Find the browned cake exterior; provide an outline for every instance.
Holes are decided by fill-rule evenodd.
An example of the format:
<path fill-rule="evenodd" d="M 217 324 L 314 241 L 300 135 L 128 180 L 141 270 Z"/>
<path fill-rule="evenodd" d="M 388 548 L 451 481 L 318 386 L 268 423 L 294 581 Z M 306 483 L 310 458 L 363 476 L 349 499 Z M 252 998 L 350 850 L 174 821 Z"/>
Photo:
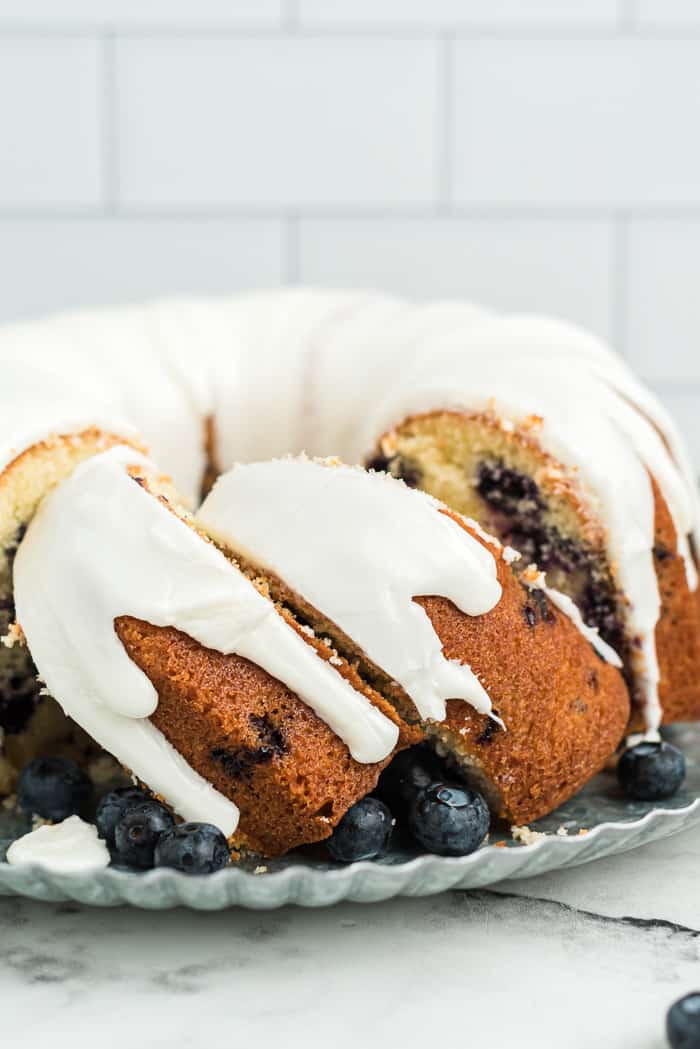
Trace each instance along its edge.
<path fill-rule="evenodd" d="M 629 698 L 621 673 L 601 659 L 569 619 L 550 604 L 542 592 L 527 590 L 500 557 L 496 566 L 504 597 L 492 611 L 476 618 L 463 615 L 447 600 L 436 596 L 416 599 L 426 610 L 444 646 L 445 656 L 469 663 L 486 689 L 496 712 L 506 725 L 506 731 L 462 701 L 449 701 L 447 721 L 431 731 L 475 770 L 499 816 L 519 825 L 541 817 L 576 792 L 592 775 L 601 769 L 622 738 L 629 718 Z"/>
<path fill-rule="evenodd" d="M 116 622 L 117 632 L 131 658 L 148 675 L 160 697 L 151 720 L 196 771 L 239 807 L 241 815 L 235 842 L 272 857 L 298 845 L 326 839 L 347 809 L 374 788 L 382 768 L 389 762 L 362 764 L 355 761 L 345 745 L 322 720 L 287 687 L 247 659 L 206 649 L 184 634 L 170 628 L 159 628 L 126 616 Z M 350 667 L 343 668 L 346 676 L 401 727 L 399 749 L 419 740 L 420 732 L 403 725 L 388 703 L 362 683 Z"/>
<path fill-rule="evenodd" d="M 485 413 L 434 412 L 411 417 L 381 439 L 377 454 L 386 458 L 387 466 L 381 466 L 398 476 L 408 474 L 412 485 L 429 492 L 459 512 L 480 521 L 487 530 L 524 551 L 523 566 L 533 559 L 547 574 L 548 583 L 569 594 L 581 608 L 584 619 L 599 626 L 602 635 L 628 663 L 634 654 L 623 637 L 624 596 L 604 582 L 611 569 L 607 562 L 604 530 L 587 504 L 586 496 L 577 479 L 540 446 L 537 426 L 524 430 L 501 426 L 495 416 Z M 655 635 L 660 674 L 659 696 L 665 724 L 700 719 L 700 592 L 689 591 L 683 558 L 676 553 L 677 538 L 670 512 L 656 482 L 651 478 L 655 509 L 655 561 L 662 605 Z M 563 570 L 555 559 L 551 565 L 540 551 L 522 542 L 522 521 L 513 523 L 485 499 L 479 481 L 479 465 L 493 458 L 530 483 L 536 498 L 542 497 L 542 523 L 557 532 L 563 545 L 587 551 L 588 565 L 601 576 L 596 581 L 599 593 L 591 608 L 580 604 L 582 582 L 579 569 Z M 634 706 L 630 726 L 635 731 L 643 726 L 642 711 Z M 618 603 L 613 623 L 610 630 L 606 610 Z"/>
<path fill-rule="evenodd" d="M 671 515 L 656 483 L 653 482 L 655 513 L 655 542 L 654 551 L 661 603 L 660 615 L 655 634 L 660 674 L 659 695 L 663 713 L 663 724 L 700 719 L 700 613 L 699 590 L 694 593 L 689 590 L 683 558 L 676 553 L 677 538 Z"/>

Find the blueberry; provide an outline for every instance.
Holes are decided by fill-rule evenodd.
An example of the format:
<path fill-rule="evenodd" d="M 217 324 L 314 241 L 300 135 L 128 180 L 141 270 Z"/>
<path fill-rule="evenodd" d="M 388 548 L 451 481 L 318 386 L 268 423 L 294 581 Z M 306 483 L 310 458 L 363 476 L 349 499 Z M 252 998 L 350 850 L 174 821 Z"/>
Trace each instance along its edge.
<path fill-rule="evenodd" d="M 393 816 L 402 821 L 407 819 L 412 804 L 419 792 L 440 778 L 441 772 L 438 760 L 432 752 L 423 746 L 417 746 L 398 753 L 380 776 L 375 793 L 389 808 Z"/>
<path fill-rule="evenodd" d="M 392 820 L 390 811 L 381 800 L 366 796 L 350 808 L 339 822 L 327 844 L 328 850 L 334 859 L 346 863 L 374 858 L 386 847 L 392 830 Z"/>
<path fill-rule="evenodd" d="M 79 813 L 90 796 L 91 785 L 87 776 L 73 760 L 56 757 L 41 757 L 35 759 L 23 768 L 18 780 L 17 791 L 18 804 L 24 810 L 51 821 L 58 822 Z"/>
<path fill-rule="evenodd" d="M 204 874 L 219 870 L 229 864 L 230 854 L 226 838 L 219 828 L 207 823 L 190 822 L 179 824 L 159 837 L 155 850 L 155 867 L 169 867 L 190 874 Z"/>
<path fill-rule="evenodd" d="M 100 800 L 97 806 L 95 820 L 99 835 L 111 847 L 115 845 L 114 834 L 116 825 L 130 808 L 149 799 L 149 795 L 142 789 L 134 786 L 129 786 L 116 789 L 104 795 Z"/>
<path fill-rule="evenodd" d="M 170 812 L 161 803 L 154 799 L 148 799 L 130 807 L 114 827 L 114 858 L 118 863 L 149 870 L 154 864 L 154 852 L 161 835 L 173 828 L 174 820 Z"/>
<path fill-rule="evenodd" d="M 482 796 L 476 791 L 455 784 L 433 783 L 421 792 L 414 801 L 409 814 L 409 829 L 420 844 L 429 851 L 442 855 L 462 856 L 473 852 L 481 843 L 487 834 L 490 823 L 489 810 Z"/>
<path fill-rule="evenodd" d="M 700 991 L 689 994 L 675 1002 L 668 1011 L 666 1021 L 666 1032 L 668 1041 L 672 1049 L 700 1049 Z"/>
<path fill-rule="evenodd" d="M 643 742 L 625 752 L 620 758 L 617 769 L 618 780 L 625 794 L 631 798 L 643 801 L 654 801 L 668 798 L 675 794 L 681 785 L 685 776 L 686 765 L 683 753 L 668 742 Z"/>

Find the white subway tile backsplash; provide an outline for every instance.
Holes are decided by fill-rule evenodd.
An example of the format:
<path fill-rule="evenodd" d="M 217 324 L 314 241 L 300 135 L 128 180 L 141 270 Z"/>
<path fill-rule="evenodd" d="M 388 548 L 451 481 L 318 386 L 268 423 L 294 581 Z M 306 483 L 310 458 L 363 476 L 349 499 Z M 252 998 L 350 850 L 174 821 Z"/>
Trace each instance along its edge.
<path fill-rule="evenodd" d="M 685 430 L 700 463 L 700 198 L 700 3 L 690 0 L 281 0 L 0 0 L 0 321 L 66 307 L 168 294 L 222 292 L 292 281 L 376 287 L 422 299 L 444 296 L 474 298 L 503 310 L 554 313 L 621 340 L 632 363 L 655 384 Z"/>
<path fill-rule="evenodd" d="M 671 391 L 657 386 L 656 391 L 661 400 L 674 419 L 685 439 L 700 483 L 700 427 L 697 422 L 700 414 L 700 389 L 696 392 L 689 392 Z"/>
<path fill-rule="evenodd" d="M 497 308 L 549 312 L 583 324 L 604 335 L 609 333 L 612 255 L 610 230 L 606 222 L 438 219 L 406 221 L 302 221 L 300 232 L 300 280 L 321 285 L 375 287 L 417 298 L 444 297 L 469 298 Z"/>
<path fill-rule="evenodd" d="M 698 291 L 700 268 L 700 219 L 676 219 L 664 221 L 656 220 L 638 221 L 631 224 L 627 240 L 627 280 L 625 299 L 627 305 L 626 342 L 630 359 L 647 377 L 678 380 L 691 379 L 700 382 L 700 298 Z"/>
<path fill-rule="evenodd" d="M 301 25 L 342 27 L 360 25 L 369 27 L 398 25 L 416 27 L 471 26 L 504 27 L 512 26 L 535 27 L 544 25 L 563 26 L 614 26 L 618 18 L 618 3 L 614 0 L 530 0 L 526 3 L 521 0 L 299 0 Z"/>
<path fill-rule="evenodd" d="M 70 38 L 42 39 L 9 36 L 0 39 L 0 207 L 95 206 L 101 202 L 101 118 L 100 47 L 97 41 Z"/>
<path fill-rule="evenodd" d="M 283 278 L 282 228 L 279 222 L 254 220 L 109 220 L 0 220 L 0 321 L 71 307 L 137 300 L 159 295 L 225 292 L 280 284 Z"/>
<path fill-rule="evenodd" d="M 671 29 L 691 25 L 700 26 L 700 6 L 696 0 L 632 0 L 633 13 L 637 25 L 647 28 L 660 28 Z"/>
<path fill-rule="evenodd" d="M 0 25 L 16 25 L 35 27 L 126 26 L 161 26 L 166 30 L 214 23 L 221 25 L 275 24 L 281 21 L 283 0 L 63 0 L 59 3 L 54 0 L 0 0 Z"/>
<path fill-rule="evenodd" d="M 411 40 L 199 39 L 178 40 L 123 40 L 118 43 L 120 181 L 122 201 L 135 205 L 214 207 L 218 204 L 289 207 L 337 204 L 389 206 L 432 202 L 437 182 L 437 48 L 432 41 Z"/>
<path fill-rule="evenodd" d="M 630 40 L 462 41 L 457 44 L 454 109 L 455 198 L 463 204 L 526 204 L 540 206 L 639 206 L 700 202 L 700 151 L 694 131 L 700 122 L 700 40 Z"/>

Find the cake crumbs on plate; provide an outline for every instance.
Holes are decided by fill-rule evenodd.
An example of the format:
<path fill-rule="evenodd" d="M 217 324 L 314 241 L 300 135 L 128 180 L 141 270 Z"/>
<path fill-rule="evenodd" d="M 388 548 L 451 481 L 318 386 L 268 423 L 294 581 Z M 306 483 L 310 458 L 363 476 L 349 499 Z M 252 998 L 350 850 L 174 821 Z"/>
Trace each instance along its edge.
<path fill-rule="evenodd" d="M 522 826 L 511 826 L 511 833 L 514 840 L 524 845 L 530 845 L 544 839 L 548 836 L 545 832 L 533 831 L 528 825 Z"/>

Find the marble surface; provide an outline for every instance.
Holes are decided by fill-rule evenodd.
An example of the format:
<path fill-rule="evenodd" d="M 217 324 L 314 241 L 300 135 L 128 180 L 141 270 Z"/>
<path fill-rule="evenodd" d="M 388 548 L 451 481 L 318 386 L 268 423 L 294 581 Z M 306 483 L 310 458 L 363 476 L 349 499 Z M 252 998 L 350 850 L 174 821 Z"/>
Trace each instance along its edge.
<path fill-rule="evenodd" d="M 547 1049 L 662 1049 L 665 1008 L 678 996 L 700 986 L 700 826 L 668 840 L 579 868 L 473 892 L 456 891 L 425 899 L 400 899 L 377 905 L 344 904 L 330 909 L 222 912 L 94 910 L 75 904 L 46 904 L 13 898 L 0 898 L 0 993 L 4 1022 L 1 1045 L 157 1049 L 284 1045 L 285 1049 L 321 1046 L 468 1046 L 483 1049 Z"/>

